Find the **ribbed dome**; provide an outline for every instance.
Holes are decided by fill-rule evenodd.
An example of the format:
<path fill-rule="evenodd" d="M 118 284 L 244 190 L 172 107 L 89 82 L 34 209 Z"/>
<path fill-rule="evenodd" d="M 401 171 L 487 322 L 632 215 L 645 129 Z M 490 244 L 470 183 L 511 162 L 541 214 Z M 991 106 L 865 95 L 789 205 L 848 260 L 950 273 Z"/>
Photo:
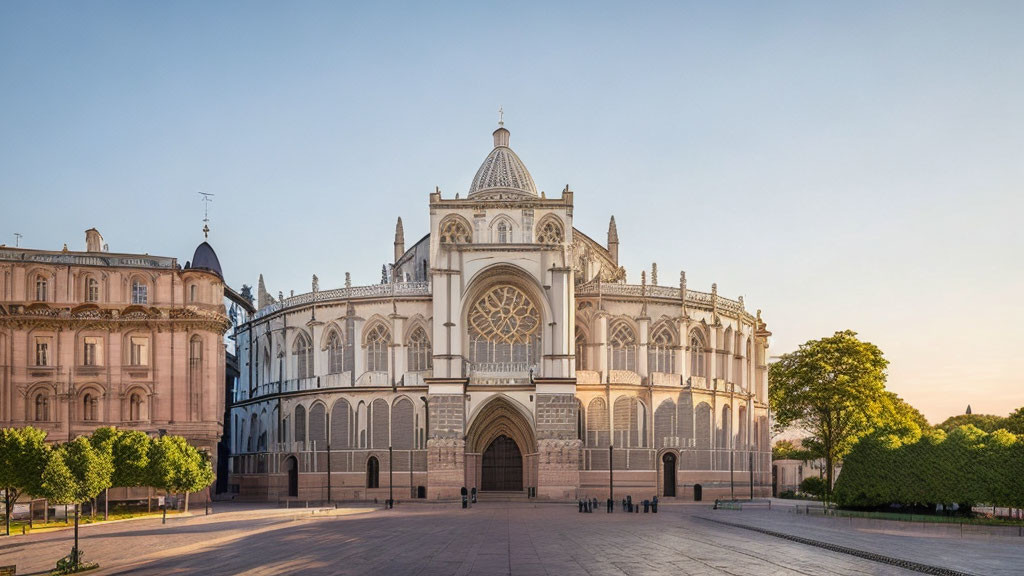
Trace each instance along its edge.
<path fill-rule="evenodd" d="M 509 131 L 503 127 L 499 127 L 493 134 L 494 138 L 494 148 L 486 158 L 476 173 L 469 191 L 469 198 L 486 193 L 494 193 L 498 196 L 511 195 L 521 195 L 538 196 L 537 190 L 532 177 L 522 161 L 509 147 Z"/>
<path fill-rule="evenodd" d="M 191 269 L 205 270 L 213 273 L 222 279 L 224 279 L 218 257 L 212 247 L 208 242 L 204 241 L 196 249 L 191 262 Z"/>

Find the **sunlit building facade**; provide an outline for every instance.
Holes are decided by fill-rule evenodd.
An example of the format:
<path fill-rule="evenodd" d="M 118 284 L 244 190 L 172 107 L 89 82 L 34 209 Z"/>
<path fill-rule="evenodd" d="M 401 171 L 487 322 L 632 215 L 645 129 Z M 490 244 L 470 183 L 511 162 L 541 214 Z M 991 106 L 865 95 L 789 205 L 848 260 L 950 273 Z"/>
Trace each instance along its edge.
<path fill-rule="evenodd" d="M 273 298 L 260 277 L 258 311 L 236 329 L 240 378 L 232 400 L 232 480 L 244 499 L 360 500 L 388 498 L 457 499 L 463 486 L 486 497 L 560 500 L 609 495 L 699 500 L 725 496 L 769 495 L 771 489 L 765 354 L 769 334 L 759 314 L 750 314 L 743 301 L 687 288 L 685 273 L 666 286 L 644 271 L 638 284 L 629 284 L 618 260 L 619 237 L 612 217 L 604 245 L 573 227 L 574 194 L 567 186 L 557 197 L 539 193 L 525 165 L 509 146 L 509 131 L 501 126 L 493 133 L 494 143 L 465 195 L 443 196 L 439 189 L 429 196 L 429 233 L 407 248 L 401 218 L 395 230 L 393 261 L 381 284 L 320 290 L 315 277 L 311 293 Z"/>

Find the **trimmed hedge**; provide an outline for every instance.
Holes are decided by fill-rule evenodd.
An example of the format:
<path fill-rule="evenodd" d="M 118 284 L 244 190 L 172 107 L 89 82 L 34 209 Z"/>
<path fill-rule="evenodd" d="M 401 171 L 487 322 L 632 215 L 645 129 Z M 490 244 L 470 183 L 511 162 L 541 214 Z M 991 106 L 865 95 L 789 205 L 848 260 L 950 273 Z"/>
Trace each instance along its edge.
<path fill-rule="evenodd" d="M 954 429 L 948 434 L 940 430 L 928 431 L 917 437 L 905 438 L 879 433 L 862 438 L 844 460 L 842 471 L 835 485 L 834 500 L 842 507 L 875 507 L 893 504 L 932 507 L 936 504 L 987 505 L 1024 508 L 1024 439 L 1004 430 L 988 433 L 969 425 Z"/>

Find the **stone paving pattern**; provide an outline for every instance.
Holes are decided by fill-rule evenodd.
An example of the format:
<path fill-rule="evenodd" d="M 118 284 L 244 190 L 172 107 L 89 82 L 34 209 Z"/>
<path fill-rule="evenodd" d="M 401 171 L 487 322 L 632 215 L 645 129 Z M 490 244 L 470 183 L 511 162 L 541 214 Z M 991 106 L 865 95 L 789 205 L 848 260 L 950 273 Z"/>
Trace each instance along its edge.
<path fill-rule="evenodd" d="M 575 505 L 487 503 L 465 511 L 453 506 L 408 504 L 389 511 L 380 510 L 344 516 L 310 514 L 305 510 L 270 510 L 241 505 L 219 505 L 217 515 L 170 519 L 166 526 L 149 519 L 82 528 L 82 543 L 87 559 L 101 563 L 102 569 L 90 574 L 355 574 L 432 576 L 453 574 L 574 575 L 816 575 L 908 575 L 914 572 L 706 521 L 702 517 L 752 524 L 814 538 L 833 539 L 847 545 L 989 576 L 1019 575 L 1024 564 L 1024 543 L 1007 539 L 969 540 L 915 537 L 828 529 L 789 514 L 751 511 L 713 511 L 707 506 L 662 506 L 658 514 L 578 514 Z M 0 564 L 16 563 L 20 574 L 43 572 L 71 548 L 71 531 L 0 539 Z"/>

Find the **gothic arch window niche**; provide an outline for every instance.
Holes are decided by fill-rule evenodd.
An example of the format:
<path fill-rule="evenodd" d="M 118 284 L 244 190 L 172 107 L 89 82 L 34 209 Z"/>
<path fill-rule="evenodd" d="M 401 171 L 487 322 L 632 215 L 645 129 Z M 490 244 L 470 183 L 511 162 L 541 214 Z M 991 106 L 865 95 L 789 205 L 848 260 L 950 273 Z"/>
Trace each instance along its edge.
<path fill-rule="evenodd" d="M 620 320 L 614 323 L 610 329 L 609 346 L 609 366 L 611 370 L 619 370 L 636 371 L 636 351 L 637 345 L 635 333 L 628 323 Z"/>
<path fill-rule="evenodd" d="M 652 372 L 675 373 L 675 363 L 674 358 L 676 346 L 675 339 L 675 334 L 667 322 L 661 322 L 653 330 L 649 340 L 648 363 L 648 371 Z"/>
<path fill-rule="evenodd" d="M 312 346 L 308 337 L 305 333 L 300 333 L 297 337 L 293 345 L 293 355 L 295 359 L 296 371 L 296 378 L 301 379 L 312 377 Z"/>
<path fill-rule="evenodd" d="M 704 341 L 702 336 L 697 330 L 690 333 L 690 375 L 702 378 L 706 376 L 706 357 L 704 347 Z"/>
<path fill-rule="evenodd" d="M 344 348 L 341 336 L 336 330 L 332 330 L 328 337 L 326 349 L 328 353 L 328 374 L 337 374 L 344 371 Z"/>
<path fill-rule="evenodd" d="M 557 217 L 549 215 L 543 218 L 537 227 L 537 244 L 561 244 L 564 240 L 564 234 L 563 227 L 560 221 Z"/>
<path fill-rule="evenodd" d="M 432 368 L 432 351 L 431 344 L 425 331 L 422 326 L 417 326 L 412 332 L 408 340 L 407 351 L 408 370 L 414 372 L 425 371 Z"/>
<path fill-rule="evenodd" d="M 441 244 L 468 244 L 472 242 L 472 229 L 469 224 L 464 218 L 457 216 L 449 216 L 443 220 L 439 226 L 439 240 Z"/>
<path fill-rule="evenodd" d="M 493 372 L 526 372 L 537 365 L 540 354 L 541 328 L 541 313 L 534 301 L 527 293 L 515 285 L 505 283 L 492 286 L 475 299 L 468 309 L 466 322 L 469 338 L 470 358 L 474 371 Z"/>
<path fill-rule="evenodd" d="M 389 363 L 388 360 L 389 351 L 391 344 L 391 334 L 389 329 L 381 322 L 377 322 L 370 327 L 365 336 L 365 343 L 367 358 L 367 371 L 374 372 L 387 372 Z"/>

